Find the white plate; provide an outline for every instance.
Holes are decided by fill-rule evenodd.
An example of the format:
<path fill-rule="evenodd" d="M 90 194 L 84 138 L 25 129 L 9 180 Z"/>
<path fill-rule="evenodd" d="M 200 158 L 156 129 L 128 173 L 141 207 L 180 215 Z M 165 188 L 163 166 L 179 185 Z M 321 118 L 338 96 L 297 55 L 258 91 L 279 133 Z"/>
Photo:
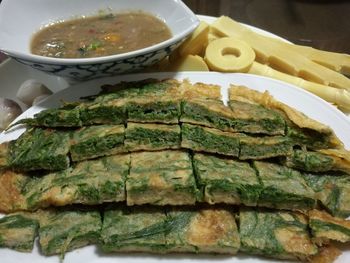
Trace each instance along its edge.
<path fill-rule="evenodd" d="M 347 135 L 350 130 L 350 123 L 345 115 L 329 104 L 321 99 L 309 93 L 283 82 L 263 77 L 246 74 L 233 74 L 198 72 L 184 72 L 180 73 L 162 73 L 129 75 L 95 80 L 84 83 L 78 84 L 67 89 L 57 92 L 38 105 L 31 108 L 19 117 L 22 118 L 30 117 L 43 109 L 60 106 L 60 100 L 73 101 L 78 99 L 82 96 L 96 94 L 100 89 L 99 87 L 104 84 L 113 84 L 123 81 L 133 81 L 148 78 L 155 78 L 159 79 L 170 78 L 182 79 L 187 78 L 192 82 L 199 82 L 222 85 L 223 100 L 227 100 L 227 91 L 230 84 L 243 85 L 259 91 L 268 91 L 277 99 L 299 110 L 308 116 L 330 126 L 344 143 L 346 148 L 350 149 L 350 137 Z M 205 262 L 249 262 L 253 263 L 272 262 L 279 262 L 256 257 L 236 256 L 237 257 L 219 256 L 187 255 L 170 256 L 142 255 L 136 254 L 110 255 L 104 254 L 99 251 L 93 245 L 85 248 L 76 250 L 67 254 L 64 262 L 82 262 L 86 263 L 99 262 L 108 262 L 113 263 L 119 260 L 130 263 L 142 263 L 167 261 L 167 263 L 181 260 L 186 263 Z M 58 257 L 45 257 L 40 255 L 37 246 L 31 255 L 20 253 L 6 249 L 0 249 L 1 262 L 46 262 L 59 262 Z M 23 129 L 0 135 L 0 141 L 4 141 L 16 138 Z M 350 262 L 350 252 L 347 251 L 335 262 L 342 263 Z"/>

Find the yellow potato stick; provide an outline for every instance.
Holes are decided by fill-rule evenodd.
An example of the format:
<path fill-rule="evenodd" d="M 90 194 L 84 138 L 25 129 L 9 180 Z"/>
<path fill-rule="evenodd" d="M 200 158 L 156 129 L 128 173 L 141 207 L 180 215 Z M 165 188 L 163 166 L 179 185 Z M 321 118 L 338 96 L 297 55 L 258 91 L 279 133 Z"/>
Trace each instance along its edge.
<path fill-rule="evenodd" d="M 202 57 L 195 55 L 188 55 L 176 61 L 169 64 L 169 68 L 163 68 L 164 70 L 171 71 L 209 71 L 207 64 L 205 62 Z"/>
<path fill-rule="evenodd" d="M 199 25 L 196 29 L 191 35 L 179 48 L 179 53 L 181 56 L 192 55 L 199 55 L 203 51 L 206 46 L 208 42 L 208 38 L 209 26 L 206 22 L 202 21 L 201 21 Z"/>
<path fill-rule="evenodd" d="M 322 98 L 327 101 L 336 105 L 344 109 L 349 110 L 350 108 L 350 92 L 343 89 L 339 89 L 307 81 L 301 78 L 294 76 L 289 75 L 278 71 L 266 65 L 263 65 L 255 61 L 250 68 L 248 73 L 270 77 L 276 79 L 290 83 L 300 87 Z"/>
<path fill-rule="evenodd" d="M 208 39 L 208 43 L 209 43 L 217 39 L 221 38 L 221 36 L 216 33 L 212 28 L 212 27 L 209 26 Z"/>
<path fill-rule="evenodd" d="M 213 33 L 209 32 L 208 35 L 208 43 L 212 43 L 211 42 L 220 38 L 221 37 Z"/>
<path fill-rule="evenodd" d="M 346 54 L 342 54 L 333 52 L 329 52 L 305 46 L 292 44 L 279 40 L 281 39 L 272 38 L 267 36 L 259 35 L 268 41 L 278 42 L 282 45 L 291 50 L 295 52 L 298 52 L 304 56 L 308 58 L 314 62 L 322 65 L 332 70 L 339 72 L 343 74 L 350 75 L 350 55 Z M 253 32 L 249 29 L 236 22 L 229 25 L 237 34 L 242 34 L 251 33 Z M 209 33 L 218 36 L 216 35 L 226 36 L 223 32 L 218 31 L 214 24 L 214 27 L 210 27 Z"/>
<path fill-rule="evenodd" d="M 297 76 L 306 80 L 321 84 L 338 88 L 350 89 L 350 80 L 341 74 L 328 68 L 314 62 L 308 58 L 303 56 L 300 52 L 296 52 L 285 46 L 279 41 L 270 41 L 271 38 L 265 37 L 246 28 L 242 25 L 228 17 L 222 16 L 214 22 L 211 26 L 214 32 L 219 35 L 233 37 L 244 41 L 254 49 L 258 61 L 261 62 L 286 73 Z"/>
<path fill-rule="evenodd" d="M 247 72 L 249 68 L 255 60 L 255 54 L 252 48 L 244 42 L 236 39 L 232 37 L 225 37 L 213 41 L 207 46 L 205 54 L 205 59 L 210 69 L 225 72 Z"/>
<path fill-rule="evenodd" d="M 295 52 L 300 52 L 311 60 L 326 67 L 346 75 L 350 75 L 350 55 L 324 51 L 315 49 L 310 47 L 303 46 L 297 45 L 293 46 L 294 45 L 289 44 L 289 48 L 292 46 L 293 50 L 297 51 Z"/>
<path fill-rule="evenodd" d="M 265 38 L 269 38 L 269 41 L 278 41 L 282 45 L 291 50 L 295 52 L 298 52 L 304 56 L 308 58 L 314 62 L 324 66 L 330 69 L 346 75 L 350 75 L 350 55 L 346 54 L 325 51 L 306 46 L 298 45 L 287 43 L 277 39 L 267 37 Z"/>

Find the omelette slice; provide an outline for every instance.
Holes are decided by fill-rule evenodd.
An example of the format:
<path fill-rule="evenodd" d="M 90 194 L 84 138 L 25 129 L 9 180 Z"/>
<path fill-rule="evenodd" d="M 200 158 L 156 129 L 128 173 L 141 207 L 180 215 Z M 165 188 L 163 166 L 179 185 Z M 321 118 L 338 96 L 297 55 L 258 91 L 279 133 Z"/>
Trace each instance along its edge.
<path fill-rule="evenodd" d="M 192 99 L 190 100 L 184 100 L 182 104 L 182 112 L 180 120 L 181 122 L 206 126 L 211 128 L 215 128 L 223 131 L 234 132 L 241 132 L 255 134 L 277 135 L 279 134 L 283 135 L 285 130 L 285 121 L 280 116 L 273 112 L 266 118 L 264 113 L 251 111 L 251 109 L 246 109 L 245 104 L 240 105 L 236 105 L 234 109 L 231 109 L 224 105 L 222 101 L 199 99 Z"/>
<path fill-rule="evenodd" d="M 278 211 L 252 210 L 240 209 L 239 218 L 239 232 L 241 240 L 241 245 L 240 249 L 243 253 L 263 255 L 263 256 L 284 259 L 298 259 L 304 261 L 310 256 L 317 254 L 318 251 L 316 246 L 312 242 L 308 232 L 308 223 L 306 218 L 303 214 Z"/>
<path fill-rule="evenodd" d="M 127 103 L 128 121 L 135 122 L 157 123 L 174 124 L 178 124 L 181 112 L 181 101 L 179 97 L 167 97 L 143 98 L 137 98 L 129 99 Z"/>
<path fill-rule="evenodd" d="M 113 100 L 105 102 L 87 102 L 79 104 L 77 107 L 80 113 L 80 118 L 83 126 L 97 124 L 122 124 L 126 122 L 126 116 L 127 116 L 125 104 L 125 100 Z"/>
<path fill-rule="evenodd" d="M 191 84 L 188 79 L 184 79 L 180 86 L 178 88 L 182 98 L 184 100 L 202 99 L 212 101 L 222 101 L 221 91 L 221 87 L 218 85 L 198 82 Z"/>
<path fill-rule="evenodd" d="M 181 143 L 181 147 L 189 149 L 200 152 L 205 152 L 216 153 L 230 156 L 239 157 L 239 139 L 245 135 L 233 133 L 220 131 L 220 130 L 191 124 L 183 123 L 181 126 L 181 132 L 182 138 Z"/>
<path fill-rule="evenodd" d="M 137 152 L 131 153 L 131 164 L 130 173 L 126 180 L 127 205 L 155 204 L 153 205 L 188 205 L 195 204 L 198 192 L 196 185 L 195 178 L 193 174 L 191 159 L 187 152 L 179 151 L 168 151 L 150 152 Z"/>
<path fill-rule="evenodd" d="M 344 219 L 338 218 L 332 216 L 326 212 L 317 210 L 313 210 L 309 212 L 309 225 L 312 231 L 312 234 L 317 244 L 329 243 L 330 240 L 333 240 L 341 242 L 350 242 L 350 221 Z"/>
<path fill-rule="evenodd" d="M 301 150 L 294 150 L 292 154 L 287 157 L 284 164 L 289 167 L 297 169 L 308 172 L 318 172 L 341 171 L 350 173 L 350 165 L 349 161 L 340 157 L 329 155 L 325 153 L 321 152 L 317 152 Z"/>
<path fill-rule="evenodd" d="M 0 169 L 2 169 L 6 168 L 10 165 L 9 162 L 8 157 L 8 153 L 9 143 L 7 142 L 5 142 L 0 144 Z"/>
<path fill-rule="evenodd" d="M 179 86 L 182 84 L 176 80 L 171 79 L 169 80 L 165 80 L 147 83 L 146 85 L 121 91 L 123 92 L 117 96 L 122 96 L 125 98 L 126 102 L 127 120 L 133 122 L 157 123 L 174 124 L 178 123 L 181 112 L 180 101 L 181 103 Z"/>
<path fill-rule="evenodd" d="M 218 129 L 224 131 L 238 132 L 235 128 L 235 124 L 236 122 L 233 118 L 232 112 L 229 108 L 224 105 L 222 101 L 213 100 L 197 99 L 193 99 L 189 100 L 184 100 L 182 103 L 182 111 L 180 121 L 183 123 L 195 124 Z"/>
<path fill-rule="evenodd" d="M 62 257 L 66 252 L 91 244 L 95 244 L 98 242 L 102 225 L 101 217 L 99 211 L 80 210 L 76 209 L 66 210 L 60 210 L 50 211 L 47 220 L 40 220 L 39 237 L 39 241 L 42 253 L 45 255 L 49 255 L 60 254 Z"/>
<path fill-rule="evenodd" d="M 289 155 L 292 151 L 292 144 L 288 137 L 282 136 L 271 136 L 255 137 L 247 136 L 240 138 L 240 150 L 239 159 L 244 160 L 249 160 L 254 159 L 252 160 L 264 159 L 281 156 L 285 156 Z"/>
<path fill-rule="evenodd" d="M 282 209 L 295 210 L 308 210 L 316 206 L 316 197 L 312 188 L 307 183 L 305 177 L 299 172 L 283 166 L 272 163 L 258 161 L 254 161 L 254 165 L 258 173 L 259 179 L 262 185 L 263 190 L 261 192 L 258 204 L 260 206 Z"/>
<path fill-rule="evenodd" d="M 350 174 L 350 151 L 343 148 L 335 149 L 331 149 L 327 148 L 329 149 L 319 149 L 317 152 L 321 154 L 326 155 L 331 158 L 333 159 L 333 163 L 332 170 L 341 171 L 345 173 Z"/>
<path fill-rule="evenodd" d="M 184 252 L 207 253 L 213 253 L 236 254 L 240 246 L 240 240 L 233 212 L 223 208 L 174 208 L 167 213 L 167 221 L 171 228 L 166 233 L 166 240 L 167 252 Z"/>
<path fill-rule="evenodd" d="M 12 214 L 4 217 L 0 219 L 0 247 L 5 247 L 13 249 L 18 251 L 25 252 L 29 252 L 33 250 L 34 240 L 37 235 L 39 225 L 38 221 L 25 216 L 25 214 L 17 213 L 19 214 Z"/>
<path fill-rule="evenodd" d="M 179 87 L 181 84 L 180 82 L 174 79 L 169 79 L 161 80 L 153 79 L 149 78 L 138 81 L 129 81 L 127 82 L 123 81 L 119 83 L 111 85 L 105 85 L 101 86 L 102 91 L 98 94 L 90 97 L 90 98 L 94 99 L 94 102 L 106 102 L 111 100 L 128 98 L 149 97 L 162 97 L 165 95 L 174 95 L 178 94 Z"/>
<path fill-rule="evenodd" d="M 119 107 L 122 119 L 134 122 L 171 123 L 177 123 L 181 112 L 180 105 L 180 94 L 178 90 L 179 82 L 175 80 L 166 80 L 162 81 L 148 80 L 126 83 L 122 83 L 104 88 L 108 94 L 103 94 L 95 98 L 93 104 L 102 105 L 107 105 L 106 108 L 112 108 L 116 112 Z M 107 123 L 108 119 L 107 115 L 103 123 Z"/>
<path fill-rule="evenodd" d="M 145 252 L 164 253 L 166 244 L 165 236 L 166 226 L 166 215 L 164 211 L 160 209 L 144 207 L 125 207 L 108 208 L 104 213 L 104 219 L 101 234 L 101 246 L 103 251 L 108 252 Z"/>
<path fill-rule="evenodd" d="M 204 190 L 204 200 L 211 204 L 219 203 L 234 204 L 236 205 L 241 204 L 252 206 L 256 205 L 262 188 L 255 171 L 248 163 L 225 158 L 202 154 L 198 154 L 196 153 L 193 158 L 193 163 L 199 186 Z"/>
<path fill-rule="evenodd" d="M 336 136 L 330 127 L 323 124 L 308 117 L 304 114 L 289 106 L 277 100 L 266 91 L 262 93 L 258 91 L 247 88 L 248 87 L 230 85 L 229 94 L 229 101 L 237 101 L 252 104 L 263 106 L 264 108 L 274 112 L 285 119 L 287 126 L 286 134 L 297 143 L 308 146 L 308 147 L 317 149 L 322 148 L 343 148 L 343 143 Z"/>
<path fill-rule="evenodd" d="M 103 102 L 83 102 L 71 103 L 71 105 L 66 106 L 56 109 L 47 109 L 35 114 L 33 118 L 24 119 L 19 121 L 12 126 L 20 124 L 26 124 L 29 126 L 34 126 L 54 128 L 67 127 L 79 127 L 96 124 L 121 124 L 126 122 L 126 113 L 125 100 L 112 100 L 105 103 Z"/>
<path fill-rule="evenodd" d="M 30 181 L 30 177 L 26 175 L 21 173 L 17 173 L 10 170 L 6 170 L 2 171 L 0 169 L 0 212 L 8 213 L 11 212 L 28 209 L 25 197 L 22 192 L 26 184 Z"/>
<path fill-rule="evenodd" d="M 108 155 L 119 153 L 125 151 L 124 146 L 124 130 L 125 130 L 123 125 L 98 125 L 96 126 L 83 127 L 79 130 L 74 132 L 72 137 L 70 149 L 71 157 L 74 162 L 98 157 Z"/>
<path fill-rule="evenodd" d="M 350 216 L 350 177 L 347 175 L 323 175 L 321 176 L 319 175 L 308 174 L 304 177 L 309 185 L 315 192 L 315 196 L 328 211 L 334 216 L 345 218 Z"/>
<path fill-rule="evenodd" d="M 281 115 L 275 112 L 260 105 L 256 104 L 248 103 L 231 99 L 229 101 L 229 105 L 233 112 L 234 116 L 237 120 L 236 126 L 236 130 L 243 132 L 255 134 L 280 135 L 285 135 L 285 121 Z"/>
<path fill-rule="evenodd" d="M 100 94 L 91 96 L 85 97 L 85 101 L 73 103 L 67 103 L 63 106 L 57 109 L 50 109 L 42 111 L 34 116 L 34 118 L 25 119 L 21 120 L 15 124 L 26 124 L 30 126 L 57 127 L 78 127 L 95 124 L 120 124 L 125 123 L 127 116 L 127 109 L 126 105 L 129 99 L 135 99 L 141 97 L 150 99 L 155 96 L 161 97 L 167 94 L 172 98 L 171 94 L 175 94 L 179 86 L 179 82 L 175 80 L 166 80 L 162 81 L 149 79 L 135 82 L 124 82 L 113 85 L 104 85 Z M 165 107 L 171 104 L 163 104 L 164 109 L 167 110 Z M 140 99 L 140 104 L 143 104 Z"/>
<path fill-rule="evenodd" d="M 180 148 L 181 138 L 181 131 L 179 126 L 177 125 L 154 124 L 148 123 L 134 123 L 128 122 L 127 127 L 125 133 L 125 145 L 126 149 L 130 151 L 145 150 L 151 150 L 149 151 L 168 149 L 176 149 Z"/>
<path fill-rule="evenodd" d="M 307 149 L 314 150 L 336 147 L 342 147 L 332 142 L 331 134 L 327 133 L 318 132 L 318 131 L 306 128 L 300 128 L 293 124 L 290 124 L 287 128 L 287 135 L 293 143 L 294 145 L 298 145 L 302 147 L 306 147 Z"/>
<path fill-rule="evenodd" d="M 15 123 L 13 126 L 20 124 L 25 124 L 29 126 L 39 126 L 52 128 L 59 127 L 81 127 L 82 123 L 80 117 L 80 112 L 78 108 L 74 107 L 62 107 L 55 109 L 47 109 L 35 114 L 33 118 L 22 119 Z"/>
<path fill-rule="evenodd" d="M 100 204 L 106 202 L 116 202 L 125 201 L 125 180 L 129 170 L 130 155 L 115 155 L 110 157 L 106 157 L 95 160 L 81 162 L 66 170 L 46 175 L 42 177 L 35 177 L 27 183 L 23 191 L 25 197 L 27 202 L 28 208 L 32 210 L 41 207 L 46 207 L 51 205 L 56 206 L 63 206 L 71 204 L 85 204 L 89 205 Z"/>
<path fill-rule="evenodd" d="M 331 263 L 335 262 L 338 257 L 342 254 L 342 251 L 332 244 L 328 244 L 327 245 L 323 245 L 323 246 L 318 248 L 318 252 L 317 254 L 310 257 L 308 257 L 307 261 L 309 261 L 311 263 Z"/>
<path fill-rule="evenodd" d="M 48 129 L 32 128 L 24 132 L 17 140 L 9 142 L 8 153 L 8 162 L 10 166 L 15 169 L 27 171 L 32 170 L 59 170 L 66 169 L 70 163 L 68 156 L 70 135 L 66 132 L 56 131 Z"/>

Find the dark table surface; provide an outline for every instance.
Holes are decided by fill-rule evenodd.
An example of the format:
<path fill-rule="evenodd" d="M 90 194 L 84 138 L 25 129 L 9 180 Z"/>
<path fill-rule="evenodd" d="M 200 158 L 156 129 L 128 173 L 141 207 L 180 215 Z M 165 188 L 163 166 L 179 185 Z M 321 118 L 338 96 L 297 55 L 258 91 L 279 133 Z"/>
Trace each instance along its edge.
<path fill-rule="evenodd" d="M 325 50 L 350 54 L 350 0 L 246 0 L 183 0 L 196 14 L 200 14 L 214 16 L 224 15 L 229 16 L 237 21 L 252 25 L 276 34 L 298 44 L 306 45 Z"/>

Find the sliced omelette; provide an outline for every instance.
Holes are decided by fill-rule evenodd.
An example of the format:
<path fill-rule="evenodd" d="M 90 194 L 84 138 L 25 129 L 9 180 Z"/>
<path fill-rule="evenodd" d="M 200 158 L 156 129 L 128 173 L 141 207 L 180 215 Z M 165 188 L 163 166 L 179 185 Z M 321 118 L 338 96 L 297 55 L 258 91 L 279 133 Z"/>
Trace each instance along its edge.
<path fill-rule="evenodd" d="M 58 254 L 62 256 L 67 252 L 90 244 L 96 244 L 99 240 L 100 232 L 102 227 L 102 223 L 99 211 L 95 211 L 72 209 L 65 210 L 53 210 L 49 211 L 46 220 L 40 220 L 39 237 L 39 241 L 41 250 L 44 255 L 51 255 Z"/>
<path fill-rule="evenodd" d="M 35 114 L 33 118 L 23 119 L 18 121 L 13 125 L 21 124 L 25 124 L 31 126 L 38 126 L 54 128 L 57 127 L 81 127 L 83 124 L 80 117 L 80 112 L 78 108 L 74 107 L 62 107 L 55 109 L 47 109 Z"/>
<path fill-rule="evenodd" d="M 243 135 L 236 133 L 224 132 L 220 130 L 206 127 L 198 125 L 183 123 L 181 126 L 181 147 L 184 148 L 189 149 L 200 152 L 218 153 L 219 154 L 237 157 L 239 156 L 240 146 L 240 139 Z"/>
<path fill-rule="evenodd" d="M 73 133 L 71 142 L 70 151 L 71 157 L 74 162 L 88 159 L 92 159 L 97 157 L 114 154 L 125 151 L 124 146 L 124 131 L 125 129 L 123 125 L 98 125 L 96 126 L 92 126 L 84 127 L 77 131 Z"/>
<path fill-rule="evenodd" d="M 32 170 L 60 170 L 68 168 L 70 161 L 68 157 L 69 147 L 69 141 L 70 137 L 69 133 L 47 129 L 36 128 L 32 128 L 24 132 L 17 140 L 9 142 L 8 151 L 8 163 L 11 168 L 27 171 Z"/>
<path fill-rule="evenodd" d="M 182 103 L 182 109 L 180 121 L 183 123 L 195 124 L 218 129 L 224 131 L 236 132 L 238 131 L 235 127 L 236 121 L 233 116 L 232 112 L 229 108 L 224 105 L 222 101 L 213 100 L 197 99 L 190 100 L 184 100 Z"/>
<path fill-rule="evenodd" d="M 221 208 L 200 208 L 174 208 L 167 212 L 167 222 L 170 228 L 166 233 L 166 244 L 168 252 L 184 252 L 207 253 L 213 253 L 236 254 L 240 246 L 240 240 L 234 215 L 232 212 L 227 209 Z"/>
<path fill-rule="evenodd" d="M 181 142 L 181 134 L 180 125 L 151 124 L 152 123 L 136 123 L 128 122 L 127 127 L 125 133 L 125 148 L 129 151 L 148 150 L 150 151 L 168 149 L 179 149 Z"/>
<path fill-rule="evenodd" d="M 112 100 L 105 102 L 84 102 L 77 106 L 78 110 L 79 108 L 81 122 L 82 122 L 84 126 L 88 125 L 99 124 L 121 124 L 125 123 L 127 114 L 125 104 L 125 100 Z"/>
<path fill-rule="evenodd" d="M 193 172 L 191 159 L 187 152 L 166 150 L 168 151 L 150 152 L 135 152 L 131 153 L 131 164 L 130 173 L 126 181 L 127 203 L 129 205 L 154 204 L 155 205 L 191 205 L 195 204 L 198 192 Z"/>
<path fill-rule="evenodd" d="M 259 179 L 263 188 L 260 194 L 258 205 L 261 206 L 280 209 L 297 210 L 308 210 L 314 208 L 316 205 L 316 197 L 314 191 L 307 183 L 306 179 L 300 172 L 277 164 L 266 162 L 254 161 L 254 166 L 258 173 Z"/>
<path fill-rule="evenodd" d="M 13 249 L 18 251 L 25 252 L 29 252 L 33 250 L 34 240 L 37 235 L 37 230 L 38 232 L 39 225 L 38 221 L 25 216 L 25 214 L 18 213 L 16 214 L 12 214 L 4 217 L 0 219 L 0 247 L 5 247 Z"/>
<path fill-rule="evenodd" d="M 271 158 L 281 156 L 285 156 L 289 155 L 292 151 L 292 144 L 288 137 L 282 136 L 268 136 L 258 137 L 246 136 L 241 138 L 240 139 L 240 148 L 239 159 L 244 160 L 254 160 Z"/>
<path fill-rule="evenodd" d="M 231 85 L 229 92 L 229 101 L 236 101 L 246 103 L 253 105 L 260 105 L 269 111 L 282 116 L 286 123 L 286 132 L 285 134 L 293 140 L 295 144 L 305 145 L 309 148 L 313 149 L 328 148 L 330 147 L 335 148 L 339 148 L 344 147 L 342 143 L 336 136 L 332 130 L 327 126 L 306 116 L 306 115 L 277 100 L 267 92 L 264 93 L 241 86 L 237 86 Z"/>
<path fill-rule="evenodd" d="M 26 200 L 28 208 L 32 210 L 41 207 L 46 207 L 51 205 L 56 206 L 63 206 L 71 204 L 85 204 L 90 205 L 99 204 L 107 202 L 116 202 L 125 201 L 125 182 L 129 169 L 130 157 L 127 153 L 98 159 L 81 162 L 66 170 L 46 175 L 42 177 L 35 177 L 28 182 L 22 191 Z"/>
<path fill-rule="evenodd" d="M 128 98 L 143 97 L 162 97 L 168 94 L 172 94 L 174 95 L 178 93 L 180 82 L 174 79 L 169 79 L 161 80 L 153 79 L 149 78 L 138 81 L 123 81 L 119 83 L 111 85 L 108 84 L 101 86 L 101 92 L 94 96 L 89 96 L 95 102 L 106 102 L 111 100 Z"/>
<path fill-rule="evenodd" d="M 199 186 L 202 187 L 205 201 L 211 204 L 220 203 L 233 204 L 237 205 L 242 204 L 250 206 L 258 205 L 257 204 L 262 188 L 256 173 L 254 169 L 247 163 L 226 158 L 203 154 L 198 154 L 196 153 L 193 158 L 193 162 Z"/>
<path fill-rule="evenodd" d="M 237 131 L 254 134 L 285 135 L 285 127 L 286 123 L 282 115 L 278 114 L 278 113 L 257 104 L 248 103 L 243 101 L 235 100 L 234 98 L 230 98 L 229 105 L 233 113 L 234 118 L 237 120 L 235 127 Z"/>
<path fill-rule="evenodd" d="M 128 251 L 137 252 L 145 252 L 164 253 L 166 244 L 165 236 L 166 226 L 166 215 L 163 209 L 143 207 L 127 207 L 121 206 L 119 207 L 112 207 L 104 211 L 104 219 L 101 234 L 101 246 L 104 252 L 124 252 Z"/>
<path fill-rule="evenodd" d="M 336 155 L 329 150 L 323 149 L 325 150 L 316 151 L 298 150 L 294 150 L 292 154 L 287 157 L 284 163 L 286 166 L 308 172 L 319 172 L 342 171 L 350 174 L 350 163 L 347 157 L 343 159 L 343 156 Z M 349 154 L 344 151 L 342 151 L 342 154 Z"/>
<path fill-rule="evenodd" d="M 312 234 L 315 240 L 318 244 L 329 243 L 330 240 L 333 240 L 341 242 L 350 242 L 350 221 L 343 219 L 334 217 L 324 211 L 313 210 L 309 212 L 309 225 L 312 231 Z"/>
<path fill-rule="evenodd" d="M 263 255 L 263 256 L 284 259 L 298 259 L 304 261 L 311 256 L 317 254 L 318 250 L 316 245 L 312 243 L 312 241 L 308 231 L 308 222 L 305 216 L 301 214 L 281 211 L 277 211 L 240 209 L 239 216 L 239 233 L 241 241 L 241 245 L 240 249 L 243 253 Z"/>
<path fill-rule="evenodd" d="M 178 124 L 181 111 L 181 102 L 180 98 L 162 97 L 164 98 L 151 98 L 147 97 L 145 98 L 138 98 L 130 99 L 127 104 L 128 121 L 135 122 L 165 123 L 168 124 Z"/>
<path fill-rule="evenodd" d="M 334 216 L 345 218 L 350 216 L 350 177 L 347 175 L 337 175 L 329 174 L 331 175 L 324 174 L 321 176 L 318 174 L 306 174 L 304 178 L 306 179 L 310 187 L 315 191 L 315 195 L 322 205 L 324 207 Z"/>
<path fill-rule="evenodd" d="M 10 170 L 6 170 L 2 171 L 0 169 L 0 212 L 8 213 L 23 210 L 27 210 L 28 208 L 25 196 L 24 196 L 22 191 L 25 186 L 31 179 L 26 175 L 22 173 L 17 173 Z"/>
<path fill-rule="evenodd" d="M 134 91 L 126 91 L 132 93 L 127 98 L 126 106 L 127 114 L 127 120 L 131 122 L 154 123 L 176 124 L 178 123 L 181 112 L 180 82 L 170 79 L 148 84 L 138 89 L 134 89 Z"/>

